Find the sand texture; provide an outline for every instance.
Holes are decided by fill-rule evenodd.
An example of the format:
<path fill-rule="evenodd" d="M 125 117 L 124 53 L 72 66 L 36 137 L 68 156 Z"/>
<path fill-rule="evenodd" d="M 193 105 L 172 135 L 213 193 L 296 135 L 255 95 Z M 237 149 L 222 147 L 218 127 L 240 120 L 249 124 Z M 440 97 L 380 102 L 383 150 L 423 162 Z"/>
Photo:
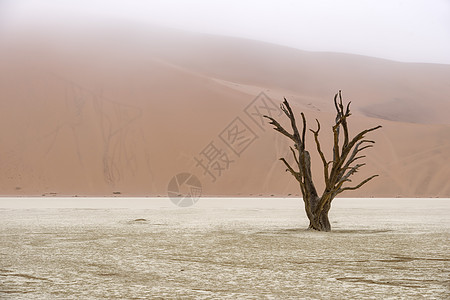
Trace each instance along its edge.
<path fill-rule="evenodd" d="M 322 122 L 321 140 L 327 156 L 331 159 L 331 126 L 334 116 L 332 98 L 339 89 L 343 90 L 344 98 L 352 101 L 353 115 L 350 120 L 351 133 L 380 124 L 384 127 L 369 137 L 377 141 L 375 148 L 367 151 L 366 167 L 359 173 L 354 182 L 376 173 L 381 175 L 361 189 L 342 196 L 387 197 L 450 197 L 450 104 L 449 65 L 402 63 L 354 55 L 307 52 L 250 40 L 185 33 L 159 29 L 151 30 L 80 27 L 76 29 L 37 29 L 33 32 L 14 32 L 5 36 L 0 45 L 0 195 L 95 195 L 150 196 L 167 195 L 167 186 L 172 177 L 181 172 L 193 173 L 201 181 L 204 195 L 222 196 L 299 195 L 298 185 L 285 170 L 278 157 L 289 156 L 288 141 L 269 128 L 268 124 L 262 121 L 261 114 L 271 114 L 279 118 L 278 106 L 284 97 L 288 98 L 297 114 L 305 111 L 309 128 L 315 128 L 315 117 Z M 312 139 L 308 136 L 307 144 L 313 154 L 313 172 L 321 189 L 321 164 Z M 208 164 L 207 155 L 212 150 L 218 151 L 205 170 L 200 164 Z"/>
<path fill-rule="evenodd" d="M 306 230 L 307 220 L 298 201 L 282 199 L 259 199 L 254 203 L 226 199 L 220 200 L 202 199 L 193 209 L 178 209 L 167 199 L 157 200 L 146 199 L 148 208 L 94 208 L 97 199 L 88 199 L 89 205 L 74 207 L 75 202 L 64 208 L 7 209 L 7 201 L 2 199 L 0 214 L 0 299 L 178 299 L 183 298 L 212 299 L 449 299 L 449 253 L 450 225 L 448 217 L 450 210 L 448 199 L 399 200 L 391 199 L 337 199 L 331 213 L 333 232 L 325 233 Z M 59 204 L 69 201 L 60 199 Z"/>

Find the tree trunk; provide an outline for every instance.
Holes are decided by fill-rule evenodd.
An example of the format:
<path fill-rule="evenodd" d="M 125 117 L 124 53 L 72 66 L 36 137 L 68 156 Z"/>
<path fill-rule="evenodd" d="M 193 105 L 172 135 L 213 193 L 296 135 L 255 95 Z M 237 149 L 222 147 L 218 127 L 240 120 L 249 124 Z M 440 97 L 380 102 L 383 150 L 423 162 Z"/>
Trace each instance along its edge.
<path fill-rule="evenodd" d="M 316 208 L 319 202 L 320 198 L 318 196 L 313 198 L 306 199 L 305 203 L 305 207 L 307 214 L 307 216 L 310 222 L 308 229 L 313 229 L 319 231 L 324 231 L 328 232 L 331 231 L 331 225 L 329 220 L 328 213 L 330 209 L 330 204 L 326 204 L 320 212 L 316 212 Z"/>
<path fill-rule="evenodd" d="M 309 129 L 313 133 L 317 149 L 323 165 L 323 171 L 325 183 L 325 189 L 321 197 L 319 197 L 313 181 L 313 177 L 311 171 L 311 160 L 309 152 L 305 149 L 306 119 L 304 113 L 301 113 L 303 126 L 300 134 L 300 132 L 297 126 L 294 114 L 286 98 L 280 106 L 281 109 L 291 121 L 292 133 L 288 132 L 280 123 L 270 116 L 264 115 L 264 117 L 270 120 L 270 124 L 274 125 L 274 129 L 289 138 L 294 142 L 294 147 L 289 147 L 295 160 L 296 166 L 292 167 L 285 158 L 280 158 L 287 168 L 286 171 L 289 171 L 299 183 L 304 203 L 307 216 L 310 222 L 309 229 L 321 231 L 331 231 L 331 225 L 329 221 L 328 215 L 333 199 L 339 194 L 348 190 L 356 190 L 374 178 L 379 175 L 373 175 L 367 178 L 355 186 L 343 186 L 347 182 L 351 182 L 350 177 L 366 164 L 364 163 L 355 163 L 366 156 L 358 154 L 365 149 L 372 147 L 375 141 L 364 139 L 365 135 L 370 132 L 382 127 L 378 126 L 364 130 L 351 139 L 349 137 L 347 118 L 351 115 L 350 110 L 350 101 L 345 107 L 342 100 L 341 91 L 334 96 L 334 101 L 336 112 L 335 124 L 332 128 L 333 134 L 333 160 L 327 160 L 321 147 L 319 139 L 320 123 L 316 118 L 317 126 L 317 130 Z M 339 141 L 343 133 L 344 139 Z"/>
<path fill-rule="evenodd" d="M 313 229 L 319 231 L 324 231 L 328 232 L 331 231 L 331 225 L 329 221 L 328 215 L 328 211 L 323 211 L 318 215 L 320 216 L 313 216 L 317 219 L 314 222 L 310 220 L 310 222 L 309 229 Z"/>

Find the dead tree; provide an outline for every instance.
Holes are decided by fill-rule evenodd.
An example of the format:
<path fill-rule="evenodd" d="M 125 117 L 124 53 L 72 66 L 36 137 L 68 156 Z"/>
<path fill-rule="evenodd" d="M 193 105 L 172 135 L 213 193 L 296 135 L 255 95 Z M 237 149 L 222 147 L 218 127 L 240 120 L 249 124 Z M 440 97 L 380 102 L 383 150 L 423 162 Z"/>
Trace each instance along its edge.
<path fill-rule="evenodd" d="M 267 116 L 263 117 L 269 119 L 275 130 L 286 136 L 294 142 L 294 148 L 289 147 L 295 160 L 295 169 L 287 162 L 285 158 L 279 158 L 287 167 L 286 171 L 289 171 L 299 183 L 303 198 L 306 213 L 310 223 L 308 228 L 323 231 L 330 231 L 331 227 L 328 216 L 332 201 L 339 194 L 345 191 L 358 189 L 378 175 L 371 176 L 354 186 L 344 186 L 351 181 L 350 177 L 366 164 L 358 162 L 366 156 L 359 153 L 368 148 L 373 147 L 374 141 L 370 140 L 364 139 L 365 135 L 370 132 L 380 128 L 379 126 L 364 130 L 351 139 L 349 137 L 347 118 L 351 115 L 350 110 L 350 102 L 344 107 L 342 100 L 341 91 L 334 96 L 334 102 L 337 113 L 334 126 L 332 128 L 334 141 L 333 146 L 333 160 L 328 161 L 323 153 L 319 139 L 319 134 L 321 127 L 319 122 L 316 118 L 317 126 L 316 130 L 310 129 L 314 136 L 316 147 L 323 164 L 323 173 L 325 184 L 323 195 L 319 196 L 313 181 L 311 169 L 311 159 L 310 154 L 305 148 L 306 122 L 305 113 L 301 112 L 302 122 L 301 135 L 297 127 L 295 117 L 289 104 L 286 98 L 280 106 L 282 110 L 290 120 L 291 125 L 293 132 L 289 132 L 285 129 L 274 118 Z"/>

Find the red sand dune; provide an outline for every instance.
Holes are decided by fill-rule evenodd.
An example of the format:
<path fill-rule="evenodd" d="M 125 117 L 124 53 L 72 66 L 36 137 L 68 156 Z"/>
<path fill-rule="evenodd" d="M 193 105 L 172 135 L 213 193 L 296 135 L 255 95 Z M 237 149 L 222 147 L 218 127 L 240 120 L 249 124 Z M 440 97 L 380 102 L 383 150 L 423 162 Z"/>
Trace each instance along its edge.
<path fill-rule="evenodd" d="M 115 192 L 131 196 L 166 196 L 169 180 L 178 173 L 189 172 L 197 176 L 202 183 L 204 195 L 222 196 L 299 195 L 298 183 L 285 171 L 279 156 L 289 157 L 288 140 L 275 132 L 257 116 L 253 115 L 256 104 L 266 114 L 265 108 L 275 109 L 284 97 L 288 98 L 297 113 L 305 112 L 309 128 L 315 128 L 315 117 L 322 122 L 321 141 L 325 149 L 331 149 L 331 123 L 334 117 L 332 97 L 341 88 L 345 99 L 352 101 L 353 115 L 349 121 L 352 133 L 370 126 L 383 125 L 382 129 L 370 135 L 377 143 L 373 149 L 367 150 L 366 166 L 354 181 L 376 173 L 380 175 L 361 189 L 341 196 L 376 197 L 450 197 L 450 104 L 449 65 L 402 63 L 367 57 L 344 54 L 307 52 L 250 40 L 194 34 L 165 30 L 134 31 L 122 34 L 104 29 L 82 34 L 72 31 L 63 35 L 42 33 L 31 38 L 8 39 L 0 45 L 0 195 L 84 195 L 109 196 Z M 307 142 L 313 156 L 313 170 L 320 189 L 322 169 L 310 135 Z M 198 165 L 197 160 L 204 164 L 215 155 L 209 174 Z"/>

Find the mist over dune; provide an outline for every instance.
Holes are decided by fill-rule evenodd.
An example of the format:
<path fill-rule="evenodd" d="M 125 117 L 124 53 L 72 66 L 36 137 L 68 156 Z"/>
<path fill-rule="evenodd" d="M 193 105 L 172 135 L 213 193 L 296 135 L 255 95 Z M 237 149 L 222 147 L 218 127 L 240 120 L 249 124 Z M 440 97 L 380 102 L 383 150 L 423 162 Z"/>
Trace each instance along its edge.
<path fill-rule="evenodd" d="M 380 124 L 384 127 L 370 136 L 378 143 L 367 151 L 366 165 L 353 182 L 375 173 L 381 175 L 360 189 L 342 196 L 369 197 L 450 197 L 450 102 L 447 97 L 450 93 L 450 65 L 403 63 L 348 54 L 308 52 L 256 41 L 182 32 L 158 28 L 150 30 L 91 27 L 87 25 L 80 29 L 26 32 L 1 42 L 0 50 L 0 195 L 77 195 L 108 196 L 114 193 L 131 196 L 166 196 L 168 183 L 174 175 L 183 172 L 193 173 L 201 180 L 204 196 L 276 196 L 298 195 L 300 189 L 278 160 L 280 156 L 289 157 L 288 141 L 272 130 L 258 113 L 270 113 L 280 118 L 278 107 L 284 96 L 291 102 L 296 113 L 305 112 L 309 128 L 315 128 L 314 118 L 321 120 L 322 129 L 320 138 L 324 149 L 331 149 L 331 124 L 334 118 L 333 96 L 341 88 L 346 101 L 352 101 L 353 115 L 350 119 L 350 130 L 354 133 L 367 127 Z M 310 135 L 307 141 L 313 156 L 313 171 L 319 183 L 322 169 Z M 213 149 L 218 151 L 214 161 L 216 168 L 202 169 Z"/>

